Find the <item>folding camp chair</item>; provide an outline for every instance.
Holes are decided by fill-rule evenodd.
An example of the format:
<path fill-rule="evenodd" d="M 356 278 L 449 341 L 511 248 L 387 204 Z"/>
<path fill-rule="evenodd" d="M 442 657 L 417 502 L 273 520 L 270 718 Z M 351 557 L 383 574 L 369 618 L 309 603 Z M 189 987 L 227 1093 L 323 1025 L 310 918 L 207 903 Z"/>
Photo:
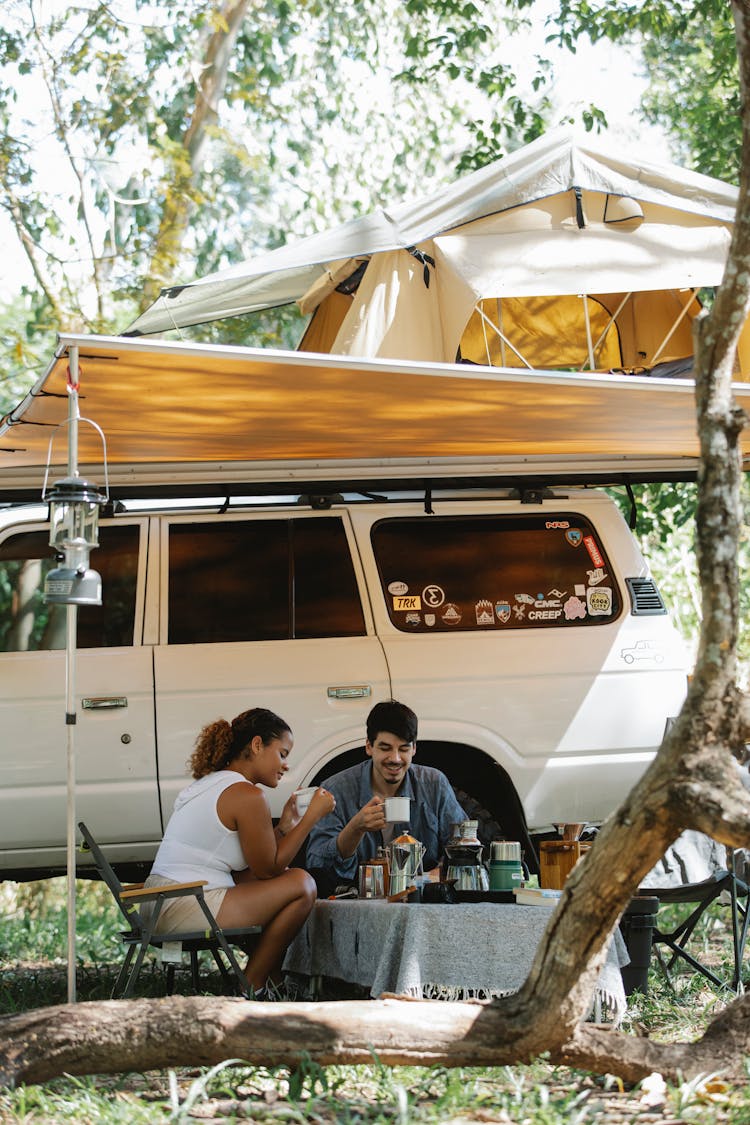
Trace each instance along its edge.
<path fill-rule="evenodd" d="M 144 888 L 143 884 L 123 886 L 85 824 L 79 821 L 79 829 L 99 875 L 109 888 L 129 928 L 119 934 L 126 947 L 126 955 L 111 994 L 114 999 L 131 997 L 147 951 L 152 948 L 157 951 L 166 970 L 167 993 L 172 994 L 176 964 L 182 962 L 182 952 L 190 955 L 192 985 L 195 992 L 200 991 L 198 953 L 206 949 L 211 953 L 226 983 L 232 985 L 242 995 L 247 995 L 247 982 L 234 954 L 232 945 L 247 951 L 247 947 L 262 930 L 261 926 L 255 925 L 242 928 L 221 929 L 205 901 L 203 893 L 205 881 Z M 154 932 L 162 905 L 166 900 L 185 896 L 195 896 L 206 918 L 206 929 L 202 931 L 187 931 L 161 935 Z M 140 912 L 138 905 L 152 904 L 152 910 Z M 229 967 L 222 961 L 222 952 Z"/>
<path fill-rule="evenodd" d="M 693 910 L 670 930 L 663 929 L 657 924 L 653 931 L 653 949 L 658 963 L 668 979 L 679 958 L 719 988 L 731 988 L 735 993 L 739 991 L 742 981 L 742 965 L 750 921 L 748 910 L 749 887 L 737 874 L 735 868 L 735 853 L 727 848 L 726 866 L 718 868 L 699 881 L 667 886 L 659 886 L 650 881 L 639 889 L 639 894 L 657 897 L 661 906 L 671 904 L 695 904 Z M 730 906 L 733 949 L 733 970 L 731 981 L 724 980 L 708 965 L 686 947 L 705 911 L 720 898 Z M 667 953 L 662 952 L 660 946 L 666 946 Z"/>

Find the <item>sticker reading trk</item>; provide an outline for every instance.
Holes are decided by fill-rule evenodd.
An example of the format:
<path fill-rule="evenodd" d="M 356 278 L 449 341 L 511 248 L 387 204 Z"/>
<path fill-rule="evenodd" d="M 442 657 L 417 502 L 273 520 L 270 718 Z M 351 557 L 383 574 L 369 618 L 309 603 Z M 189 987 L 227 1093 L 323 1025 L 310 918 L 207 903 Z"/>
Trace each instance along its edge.
<path fill-rule="evenodd" d="M 394 611 L 400 612 L 421 610 L 422 604 L 420 595 L 403 595 L 393 597 L 393 605 Z"/>

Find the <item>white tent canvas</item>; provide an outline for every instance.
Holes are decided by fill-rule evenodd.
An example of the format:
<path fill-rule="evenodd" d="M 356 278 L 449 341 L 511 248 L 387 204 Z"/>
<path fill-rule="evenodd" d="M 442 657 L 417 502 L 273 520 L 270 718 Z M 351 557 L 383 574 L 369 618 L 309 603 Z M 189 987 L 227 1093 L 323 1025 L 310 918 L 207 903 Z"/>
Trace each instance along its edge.
<path fill-rule="evenodd" d="M 390 207 L 186 285 L 169 288 L 131 327 L 128 334 L 150 334 L 296 301 L 314 317 L 300 347 L 317 352 L 427 362 L 454 362 L 457 356 L 485 364 L 563 369 L 640 369 L 692 353 L 690 322 L 700 308 L 696 291 L 717 285 L 722 278 L 737 201 L 736 187 L 673 165 L 657 165 L 569 131 L 556 131 L 424 199 Z M 367 266 L 359 287 L 343 295 L 336 289 L 364 262 Z M 750 349 L 741 342 L 737 375 L 750 371 Z M 577 339 L 568 351 L 558 352 L 561 335 Z"/>

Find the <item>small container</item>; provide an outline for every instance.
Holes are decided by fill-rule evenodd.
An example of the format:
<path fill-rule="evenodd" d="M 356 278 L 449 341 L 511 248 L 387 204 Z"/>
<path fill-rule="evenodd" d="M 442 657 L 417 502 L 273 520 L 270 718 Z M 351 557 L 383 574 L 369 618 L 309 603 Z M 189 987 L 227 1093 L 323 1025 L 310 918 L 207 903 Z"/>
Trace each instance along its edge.
<path fill-rule="evenodd" d="M 309 787 L 295 790 L 293 794 L 298 815 L 302 817 L 309 807 L 312 799 L 317 790 L 317 787 Z"/>
<path fill-rule="evenodd" d="M 366 863 L 359 866 L 358 890 L 360 899 L 383 899 L 386 894 L 386 867 L 381 863 Z"/>
<path fill-rule="evenodd" d="M 385 797 L 384 806 L 385 818 L 387 823 L 400 823 L 409 824 L 410 820 L 410 808 L 411 798 L 404 796 Z"/>
<path fill-rule="evenodd" d="M 509 841 L 493 841 L 490 846 L 491 850 L 491 860 L 489 866 L 489 890 L 494 891 L 510 891 L 522 885 L 524 875 L 521 860 L 521 846 L 519 842 Z"/>

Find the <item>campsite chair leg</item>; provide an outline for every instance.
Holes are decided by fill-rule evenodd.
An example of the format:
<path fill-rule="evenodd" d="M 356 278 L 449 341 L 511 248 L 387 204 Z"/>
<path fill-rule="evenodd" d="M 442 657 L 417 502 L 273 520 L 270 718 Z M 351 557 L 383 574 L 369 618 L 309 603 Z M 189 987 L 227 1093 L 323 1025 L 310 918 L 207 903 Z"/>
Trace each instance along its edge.
<path fill-rule="evenodd" d="M 661 957 L 657 956 L 668 977 L 671 969 L 678 957 L 683 959 L 695 970 L 709 979 L 719 988 L 730 987 L 707 967 L 702 964 L 677 942 L 671 937 L 655 930 L 653 939 L 667 945 L 674 952 L 666 966 Z"/>
<path fill-rule="evenodd" d="M 164 899 L 164 895 L 160 894 L 156 897 L 154 911 L 149 924 L 144 924 L 137 956 L 123 993 L 123 999 L 131 996 L 153 933 L 155 929 Z"/>
<path fill-rule="evenodd" d="M 128 948 L 125 958 L 122 964 L 112 990 L 111 995 L 112 999 L 118 998 L 120 991 L 127 977 L 131 962 L 136 951 L 136 946 L 132 943 Z"/>
<path fill-rule="evenodd" d="M 225 982 L 233 981 L 233 975 L 227 968 L 219 953 L 220 952 L 212 947 L 210 951 L 219 970 Z"/>
<path fill-rule="evenodd" d="M 198 900 L 212 932 L 219 943 L 231 967 L 240 990 L 240 995 L 246 995 L 248 987 L 247 981 L 231 949 L 221 928 L 206 903 L 201 892 L 198 896 Z"/>
<path fill-rule="evenodd" d="M 693 933 L 702 914 L 706 908 L 707 902 L 701 902 L 669 935 L 665 934 L 657 928 L 654 932 L 654 940 L 668 945 L 673 952 L 671 956 L 665 963 L 665 968 L 668 973 L 672 970 L 678 958 L 682 956 L 692 964 L 698 965 L 685 950 L 686 945 Z"/>
<path fill-rule="evenodd" d="M 199 965 L 198 952 L 195 950 L 190 950 L 190 956 L 191 976 L 193 991 L 197 994 L 200 990 Z"/>

